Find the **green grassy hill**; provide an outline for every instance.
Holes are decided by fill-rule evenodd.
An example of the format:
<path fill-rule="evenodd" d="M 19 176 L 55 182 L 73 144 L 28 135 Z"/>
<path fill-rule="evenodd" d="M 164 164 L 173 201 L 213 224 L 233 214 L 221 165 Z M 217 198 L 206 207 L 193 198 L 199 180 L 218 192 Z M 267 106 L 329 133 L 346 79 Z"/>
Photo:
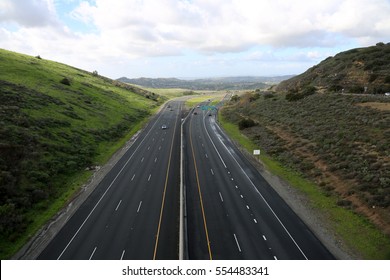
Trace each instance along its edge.
<path fill-rule="evenodd" d="M 55 213 L 61 208 L 66 201 L 90 175 L 92 171 L 85 171 L 88 167 L 102 164 L 140 127 L 142 122 L 151 114 L 151 110 L 161 104 L 160 97 L 150 92 L 127 85 L 84 71 L 62 64 L 35 57 L 15 53 L 0 49 L 0 259 L 9 258 L 37 230 Z"/>
<path fill-rule="evenodd" d="M 355 93 L 382 94 L 386 92 L 390 92 L 390 44 L 378 43 L 376 46 L 354 49 L 339 53 L 333 57 L 329 57 L 317 65 L 312 67 L 302 74 L 280 83 L 277 88 L 278 91 L 289 91 L 294 93 L 304 91 L 314 86 L 317 91 Z"/>

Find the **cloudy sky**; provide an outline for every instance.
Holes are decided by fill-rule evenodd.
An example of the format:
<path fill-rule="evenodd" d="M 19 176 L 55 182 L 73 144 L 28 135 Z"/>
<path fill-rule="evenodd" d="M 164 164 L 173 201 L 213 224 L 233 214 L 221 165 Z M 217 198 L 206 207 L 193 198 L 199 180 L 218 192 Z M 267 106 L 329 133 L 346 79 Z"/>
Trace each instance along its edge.
<path fill-rule="evenodd" d="M 100 74 L 113 78 L 126 77 L 183 77 L 258 76 L 269 76 L 291 74 L 299 74 L 327 57 L 348 49 L 373 45 L 378 42 L 390 42 L 390 0 L 322 0 L 318 1 L 298 0 L 81 0 L 0 0 L 0 48 L 15 51 L 65 63 L 90 71 L 97 70 Z"/>

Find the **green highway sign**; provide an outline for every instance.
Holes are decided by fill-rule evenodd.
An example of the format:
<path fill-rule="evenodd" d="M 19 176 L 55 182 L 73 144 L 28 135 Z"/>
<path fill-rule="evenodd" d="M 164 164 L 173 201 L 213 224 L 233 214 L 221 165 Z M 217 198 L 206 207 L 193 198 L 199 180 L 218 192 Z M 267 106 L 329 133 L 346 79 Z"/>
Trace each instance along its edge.
<path fill-rule="evenodd" d="M 203 105 L 202 107 L 201 105 L 201 110 L 207 111 L 208 110 L 217 110 L 217 107 L 215 106 Z"/>

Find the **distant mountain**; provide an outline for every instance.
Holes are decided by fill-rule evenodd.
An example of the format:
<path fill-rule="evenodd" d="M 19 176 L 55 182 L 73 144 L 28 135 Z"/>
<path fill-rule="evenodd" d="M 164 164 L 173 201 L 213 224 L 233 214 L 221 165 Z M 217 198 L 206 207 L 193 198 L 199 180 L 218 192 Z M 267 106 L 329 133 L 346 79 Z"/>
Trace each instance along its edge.
<path fill-rule="evenodd" d="M 257 89 L 262 89 L 267 87 L 271 84 L 276 84 L 284 80 L 291 78 L 292 76 L 264 77 L 256 77 L 247 76 L 243 77 L 232 77 L 210 78 L 188 80 L 173 78 L 143 78 L 131 79 L 123 77 L 117 80 L 126 83 L 133 84 L 149 88 L 180 88 L 194 90 L 234 90 Z"/>
<path fill-rule="evenodd" d="M 378 94 L 390 91 L 390 44 L 379 43 L 375 46 L 354 49 L 339 53 L 333 57 L 329 57 L 317 65 L 314 66 L 302 74 L 280 83 L 276 89 L 280 91 L 301 92 L 310 88 L 325 92 L 341 92 Z"/>

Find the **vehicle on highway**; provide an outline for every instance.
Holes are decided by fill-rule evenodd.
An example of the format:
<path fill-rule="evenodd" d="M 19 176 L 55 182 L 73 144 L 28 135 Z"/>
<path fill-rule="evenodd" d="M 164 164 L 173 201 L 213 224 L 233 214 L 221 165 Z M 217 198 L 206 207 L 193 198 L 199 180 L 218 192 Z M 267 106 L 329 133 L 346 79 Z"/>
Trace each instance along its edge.
<path fill-rule="evenodd" d="M 167 129 L 167 125 L 164 124 L 164 126 L 163 124 L 161 128 L 163 129 Z"/>
<path fill-rule="evenodd" d="M 197 115 L 197 112 L 194 112 L 194 115 Z"/>

